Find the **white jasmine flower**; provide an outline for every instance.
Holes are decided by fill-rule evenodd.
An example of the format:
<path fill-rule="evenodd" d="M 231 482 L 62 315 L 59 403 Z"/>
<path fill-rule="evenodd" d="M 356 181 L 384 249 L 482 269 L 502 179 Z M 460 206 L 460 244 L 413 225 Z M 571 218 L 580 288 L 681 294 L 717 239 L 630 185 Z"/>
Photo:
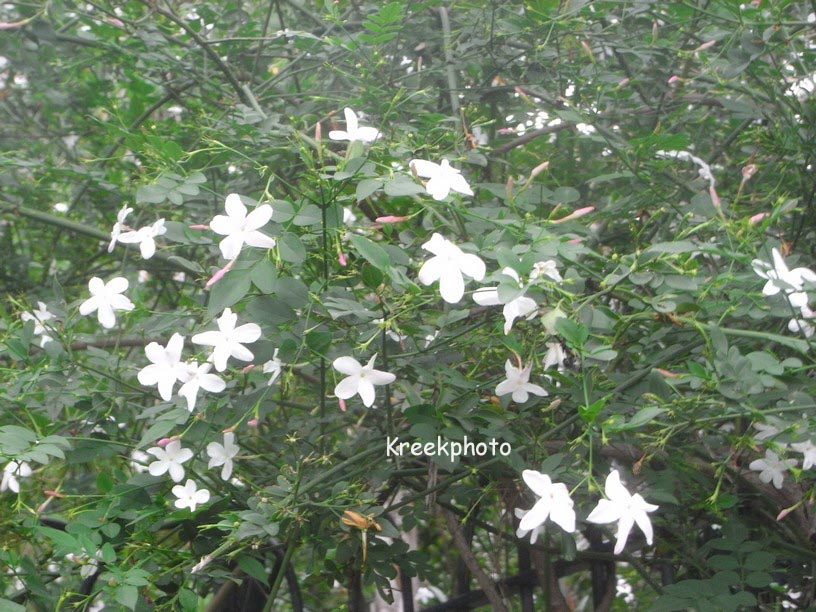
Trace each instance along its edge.
<path fill-rule="evenodd" d="M 504 331 L 505 335 L 509 334 L 516 318 L 524 317 L 528 319 L 532 319 L 537 311 L 537 305 L 534 300 L 524 295 L 521 295 L 504 304 L 503 313 L 505 320 Z M 473 296 L 474 301 L 480 305 L 485 306 L 502 305 L 498 292 L 498 287 L 483 287 L 474 291 Z M 519 287 L 523 287 L 517 272 L 510 267 L 506 267 L 502 270 L 502 274 L 512 277 L 519 285 Z"/>
<path fill-rule="evenodd" d="M 178 392 L 179 396 L 186 398 L 188 411 L 193 412 L 197 399 L 198 391 L 202 388 L 207 391 L 218 393 L 225 389 L 226 383 L 221 378 L 214 374 L 209 374 L 212 364 L 207 362 L 200 365 L 195 361 L 191 361 L 184 364 L 179 364 L 178 379 L 183 383 Z"/>
<path fill-rule="evenodd" d="M 117 219 L 111 231 L 111 240 L 107 249 L 109 253 L 113 252 L 116 243 L 125 226 L 124 223 L 126 218 L 133 209 L 124 204 L 123 206 L 117 214 Z"/>
<path fill-rule="evenodd" d="M 784 478 L 784 472 L 791 467 L 795 467 L 798 462 L 794 459 L 780 459 L 776 453 L 769 449 L 766 449 L 764 458 L 754 460 L 749 465 L 749 469 L 760 472 L 759 477 L 760 481 L 767 483 L 772 481 L 775 488 L 781 489 Z"/>
<path fill-rule="evenodd" d="M 149 455 L 142 451 L 134 448 L 130 455 L 130 465 L 133 470 L 138 473 L 143 473 L 147 471 L 147 464 L 150 459 Z"/>
<path fill-rule="evenodd" d="M 38 301 L 38 308 L 34 309 L 33 313 L 27 312 L 21 313 L 20 318 L 25 322 L 30 321 L 34 321 L 34 335 L 41 336 L 40 341 L 41 347 L 53 340 L 47 333 L 47 329 L 42 323 L 54 319 L 55 315 L 47 310 L 47 306 L 44 302 Z"/>
<path fill-rule="evenodd" d="M 155 253 L 156 247 L 155 238 L 165 234 L 167 230 L 164 225 L 165 221 L 162 217 L 151 225 L 143 227 L 135 231 L 129 231 L 118 236 L 118 242 L 128 244 L 139 244 L 141 256 L 145 259 L 150 259 Z"/>
<path fill-rule="evenodd" d="M 237 194 L 233 193 L 228 195 L 225 202 L 225 210 L 227 215 L 216 215 L 210 223 L 210 227 L 213 231 L 226 237 L 218 244 L 224 259 L 231 260 L 237 258 L 244 244 L 256 247 L 270 249 L 274 247 L 276 243 L 274 239 L 258 231 L 269 222 L 273 213 L 272 207 L 268 204 L 257 206 L 251 213 L 247 214 L 247 209 Z"/>
<path fill-rule="evenodd" d="M 451 190 L 465 195 L 474 196 L 472 190 L 459 170 L 451 166 L 447 159 L 443 159 L 441 164 L 419 159 L 412 159 L 409 164 L 413 174 L 420 177 L 429 179 L 425 185 L 426 192 L 438 201 L 447 197 Z"/>
<path fill-rule="evenodd" d="M 531 281 L 543 276 L 551 279 L 556 282 L 563 282 L 563 279 L 558 271 L 556 262 L 553 260 L 549 260 L 545 261 L 542 261 L 535 263 L 530 274 L 530 279 Z"/>
<path fill-rule="evenodd" d="M 618 470 L 612 470 L 607 477 L 605 484 L 605 494 L 608 499 L 601 499 L 586 520 L 595 523 L 603 523 L 618 522 L 614 554 L 619 555 L 623 550 L 633 525 L 637 524 L 646 537 L 647 544 L 651 545 L 653 538 L 653 529 L 647 513 L 657 510 L 658 506 L 647 503 L 639 494 L 630 494 L 620 481 Z"/>
<path fill-rule="evenodd" d="M 9 490 L 15 493 L 20 493 L 20 486 L 18 478 L 26 478 L 31 476 L 33 472 L 29 464 L 25 462 L 13 460 L 6 464 L 3 470 L 2 481 L 0 481 L 0 492 Z"/>
<path fill-rule="evenodd" d="M 272 375 L 267 384 L 268 386 L 273 384 L 282 372 L 282 363 L 278 356 L 279 349 L 275 348 L 272 359 L 269 360 L 263 364 L 263 372 L 268 374 L 271 373 Z"/>
<path fill-rule="evenodd" d="M 495 389 L 496 395 L 500 396 L 512 393 L 512 399 L 517 403 L 522 403 L 527 401 L 530 393 L 540 396 L 547 396 L 548 392 L 538 385 L 534 384 L 528 382 L 531 373 L 532 363 L 523 368 L 515 367 L 509 359 L 505 363 L 506 380 L 502 381 Z"/>
<path fill-rule="evenodd" d="M 415 599 L 420 604 L 424 605 L 434 600 L 445 603 L 447 600 L 447 596 L 438 587 L 432 586 L 421 586 L 416 590 Z"/>
<path fill-rule="evenodd" d="M 484 263 L 478 256 L 464 253 L 460 248 L 439 234 L 435 232 L 429 241 L 422 245 L 423 249 L 431 253 L 435 256 L 424 263 L 419 272 L 418 277 L 421 283 L 427 286 L 438 280 L 441 297 L 448 303 L 459 303 L 464 293 L 464 275 L 479 281 L 483 279 L 486 271 Z"/>
<path fill-rule="evenodd" d="M 346 130 L 333 130 L 329 132 L 329 139 L 337 141 L 348 141 L 373 142 L 380 136 L 380 132 L 372 127 L 359 126 L 357 114 L 351 108 L 345 107 L 344 113 L 346 124 Z"/>
<path fill-rule="evenodd" d="M 197 489 L 197 485 L 192 479 L 188 479 L 184 486 L 178 484 L 172 488 L 172 493 L 178 498 L 174 503 L 175 507 L 181 509 L 188 508 L 194 512 L 197 505 L 206 503 L 210 498 L 210 492 L 206 489 Z"/>
<path fill-rule="evenodd" d="M 223 466 L 221 473 L 221 479 L 226 481 L 230 479 L 233 469 L 233 458 L 239 453 L 240 449 L 235 442 L 235 434 L 232 432 L 226 432 L 223 437 L 224 441 L 223 445 L 216 442 L 210 442 L 205 450 L 210 458 L 208 468 Z"/>
<path fill-rule="evenodd" d="M 338 398 L 345 400 L 359 394 L 365 406 L 369 407 L 373 404 L 375 397 L 374 385 L 386 385 L 392 383 L 397 378 L 394 374 L 374 369 L 373 365 L 377 355 L 375 353 L 364 367 L 357 360 L 349 356 L 339 357 L 333 361 L 333 368 L 347 376 L 336 385 L 334 393 Z"/>
<path fill-rule="evenodd" d="M 226 369 L 227 359 L 231 356 L 242 361 L 251 361 L 254 357 L 253 353 L 245 347 L 242 343 L 253 343 L 261 337 L 261 328 L 256 323 L 249 323 L 236 327 L 237 315 L 232 312 L 230 308 L 226 308 L 217 320 L 219 331 L 209 331 L 197 334 L 192 337 L 192 342 L 197 344 L 214 347 L 210 360 L 214 363 L 216 370 L 220 372 Z"/>
<path fill-rule="evenodd" d="M 553 483 L 548 475 L 532 470 L 524 470 L 522 476 L 525 482 L 539 498 L 533 507 L 522 516 L 518 531 L 528 532 L 541 526 L 549 518 L 567 532 L 572 533 L 575 529 L 575 523 L 576 519 L 572 501 L 565 483 Z M 536 536 L 531 536 L 532 541 Z"/>
<path fill-rule="evenodd" d="M 547 370 L 554 366 L 560 373 L 564 368 L 564 360 L 566 360 L 567 354 L 560 342 L 547 342 L 547 353 L 544 357 L 544 369 Z"/>
<path fill-rule="evenodd" d="M 715 184 L 715 180 L 708 164 L 700 158 L 686 151 L 669 150 L 669 151 L 660 150 L 655 153 L 657 157 L 677 159 L 694 163 L 698 168 L 698 173 L 700 177 L 709 182 L 709 186 L 713 188 Z"/>
<path fill-rule="evenodd" d="M 164 348 L 156 342 L 149 343 L 145 348 L 145 354 L 151 363 L 140 370 L 137 377 L 140 383 L 145 386 L 157 385 L 161 398 L 166 401 L 170 401 L 173 391 L 173 387 L 181 373 L 181 357 L 184 341 L 184 337 L 175 332 Z"/>
<path fill-rule="evenodd" d="M 115 277 L 107 283 L 97 277 L 93 277 L 89 282 L 90 298 L 86 300 L 79 306 L 80 315 L 87 315 L 95 311 L 97 312 L 98 320 L 102 326 L 108 329 L 112 328 L 116 323 L 115 310 L 132 311 L 136 306 L 125 296 L 121 294 L 128 288 L 129 282 L 123 277 Z"/>
<path fill-rule="evenodd" d="M 762 290 L 765 296 L 777 295 L 782 290 L 793 307 L 800 308 L 808 304 L 808 295 L 803 289 L 805 282 L 816 282 L 816 273 L 807 268 L 802 267 L 789 270 L 777 248 L 772 249 L 773 264 L 758 259 L 752 260 L 752 266 L 756 274 L 768 280 Z"/>
<path fill-rule="evenodd" d="M 754 423 L 753 425 L 760 433 L 756 434 L 754 437 L 755 440 L 759 441 L 775 436 L 779 433 L 779 430 L 775 427 L 771 425 L 763 423 Z"/>
<path fill-rule="evenodd" d="M 807 305 L 803 305 L 800 309 L 803 318 L 791 319 L 788 324 L 788 329 L 792 332 L 801 332 L 806 338 L 812 337 L 816 329 L 808 320 L 816 318 L 816 312 L 812 311 Z"/>
<path fill-rule="evenodd" d="M 802 469 L 806 470 L 811 468 L 816 462 L 816 445 L 813 444 L 811 440 L 805 440 L 807 441 L 791 444 L 792 448 L 797 451 L 803 453 L 804 457 L 803 462 Z"/>
<path fill-rule="evenodd" d="M 154 476 L 159 476 L 168 472 L 173 481 L 178 482 L 182 480 L 184 476 L 184 469 L 181 464 L 187 461 L 193 457 L 193 453 L 190 449 L 182 448 L 180 440 L 173 440 L 168 443 L 165 448 L 157 447 L 150 448 L 146 452 L 156 457 L 156 460 L 149 464 L 148 469 L 149 473 Z"/>

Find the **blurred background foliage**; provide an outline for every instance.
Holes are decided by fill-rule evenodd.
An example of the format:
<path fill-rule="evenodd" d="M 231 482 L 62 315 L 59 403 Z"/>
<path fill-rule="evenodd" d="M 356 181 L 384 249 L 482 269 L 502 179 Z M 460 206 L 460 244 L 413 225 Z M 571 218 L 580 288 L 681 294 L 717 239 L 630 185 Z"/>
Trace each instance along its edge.
<path fill-rule="evenodd" d="M 35 471 L 18 496 L 3 492 L 0 595 L 30 609 L 69 609 L 104 600 L 110 609 L 215 609 L 231 581 L 275 591 L 274 609 L 362 609 L 377 596 L 410 610 L 419 585 L 434 586 L 463 609 L 489 601 L 485 577 L 509 609 L 712 609 L 806 607 L 814 603 L 813 479 L 807 470 L 792 470 L 781 490 L 760 481 L 747 463 L 815 433 L 812 339 L 788 331 L 789 304 L 763 296 L 750 262 L 779 247 L 794 267 L 814 261 L 815 2 L 804 1 L 472 1 L 66 2 L 7 2 L 0 6 L 0 310 L 0 460 L 33 460 Z M 227 394 L 201 397 L 197 417 L 136 383 L 145 343 L 201 330 L 227 306 L 262 326 L 265 336 L 252 348 L 259 366 L 279 348 L 285 375 L 272 387 L 258 369 L 232 372 Z M 611 465 L 657 505 L 655 547 L 634 540 L 616 566 L 601 531 L 582 523 L 579 543 L 555 531 L 534 546 L 515 537 L 512 508 L 531 504 L 519 472 L 537 468 L 566 483 L 589 510 Z M 427 254 L 418 247 L 436 230 L 485 258 L 489 273 L 510 265 L 526 279 L 535 261 L 555 258 L 566 282 L 533 290 L 543 315 L 503 335 L 501 311 L 468 304 L 442 308 L 434 288 L 419 288 L 412 279 Z M 201 450 L 225 428 L 238 425 L 240 484 L 208 481 L 215 498 L 200 512 L 168 512 L 169 486 L 135 470 L 130 453 L 183 430 L 185 445 Z M 210 292 L 201 288 L 221 264 L 211 233 L 187 227 L 210 222 L 230 192 L 273 205 L 274 251 L 248 251 Z M 350 354 L 364 361 L 377 351 L 377 366 L 398 375 L 382 409 L 336 408 L 331 359 Z M 396 433 L 418 439 L 502 439 L 514 445 L 512 456 L 453 464 L 414 458 L 385 460 L 384 436 Z M 75 312 L 92 276 L 129 278 L 136 309 L 108 333 Z M 410 158 L 438 160 L 444 155 L 461 168 L 477 196 L 432 203 L 407 169 Z M 122 245 L 108 255 L 109 232 L 122 205 L 134 206 L 133 226 L 166 218 L 168 230 L 150 261 Z M 518 406 L 492 394 L 514 351 L 551 393 Z M 329 129 L 342 129 L 342 108 L 352 107 L 383 134 L 370 148 L 327 141 Z M 57 316 L 53 342 L 42 348 L 20 316 L 42 299 Z M 365 563 L 359 533 L 339 522 L 345 508 L 373 515 L 389 541 L 368 534 Z M 90 583 L 64 555 L 84 553 L 104 559 L 102 578 Z M 552 341 L 562 342 L 570 358 L 545 382 L 541 363 Z M 710 165 L 710 176 L 671 151 L 687 151 Z M 384 215 L 411 216 L 404 225 L 374 225 Z M 758 441 L 756 423 L 774 428 L 775 436 Z M 213 561 L 193 576 L 189 569 L 207 554 Z M 399 535 L 414 530 L 412 551 Z M 588 206 L 587 215 L 553 223 Z M 570 322 L 553 327 L 558 312 Z"/>

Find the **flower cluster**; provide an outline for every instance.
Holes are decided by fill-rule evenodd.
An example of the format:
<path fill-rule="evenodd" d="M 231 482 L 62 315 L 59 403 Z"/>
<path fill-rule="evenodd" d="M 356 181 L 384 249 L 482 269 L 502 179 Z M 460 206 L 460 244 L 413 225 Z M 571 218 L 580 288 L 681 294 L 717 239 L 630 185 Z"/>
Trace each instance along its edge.
<path fill-rule="evenodd" d="M 163 218 L 159 219 L 151 225 L 142 227 L 136 230 L 129 228 L 125 223 L 127 216 L 134 210 L 126 205 L 124 205 L 117 215 L 117 219 L 113 226 L 110 234 L 111 240 L 107 249 L 109 253 L 113 251 L 117 242 L 125 244 L 139 244 L 141 254 L 144 259 L 148 259 L 152 258 L 156 250 L 155 238 L 166 233 L 165 221 Z"/>
<path fill-rule="evenodd" d="M 753 270 L 759 276 L 767 280 L 762 291 L 765 296 L 773 296 L 782 293 L 792 308 L 800 310 L 801 318 L 794 317 L 789 322 L 788 327 L 790 331 L 803 333 L 807 337 L 811 337 L 816 329 L 810 322 L 816 315 L 809 307 L 809 297 L 805 289 L 806 283 L 816 284 L 816 273 L 807 268 L 801 267 L 790 270 L 778 249 L 772 248 L 772 264 L 755 258 L 752 263 Z"/>
<path fill-rule="evenodd" d="M 639 493 L 630 494 L 620 481 L 620 476 L 618 470 L 612 470 L 607 477 L 605 484 L 606 499 L 601 499 L 586 518 L 588 522 L 603 524 L 617 522 L 616 541 L 614 554 L 618 555 L 623 551 L 632 528 L 636 523 L 645 536 L 647 544 L 651 545 L 653 540 L 653 528 L 647 513 L 656 511 L 659 507 L 646 502 Z M 535 542 L 544 524 L 548 518 L 568 533 L 575 532 L 576 516 L 573 508 L 574 504 L 564 483 L 553 483 L 548 475 L 532 470 L 524 470 L 521 477 L 538 498 L 533 507 L 527 511 L 516 509 L 515 514 L 520 520 L 517 532 L 518 537 L 523 538 L 530 533 L 531 543 Z"/>
<path fill-rule="evenodd" d="M 158 477 L 168 473 L 173 482 L 180 483 L 185 478 L 185 470 L 183 464 L 194 457 L 193 450 L 182 447 L 180 439 L 164 439 L 158 446 L 147 449 L 147 454 L 155 456 L 155 460 L 148 465 L 148 472 L 152 475 Z M 220 477 L 225 481 L 230 480 L 233 470 L 233 460 L 240 451 L 233 432 L 226 432 L 223 437 L 224 443 L 210 442 L 205 450 L 210 458 L 207 468 L 222 467 Z M 176 498 L 174 505 L 180 509 L 188 508 L 195 512 L 196 506 L 206 503 L 210 498 L 210 492 L 205 488 L 199 489 L 194 480 L 188 478 L 184 485 L 176 485 L 171 489 Z"/>

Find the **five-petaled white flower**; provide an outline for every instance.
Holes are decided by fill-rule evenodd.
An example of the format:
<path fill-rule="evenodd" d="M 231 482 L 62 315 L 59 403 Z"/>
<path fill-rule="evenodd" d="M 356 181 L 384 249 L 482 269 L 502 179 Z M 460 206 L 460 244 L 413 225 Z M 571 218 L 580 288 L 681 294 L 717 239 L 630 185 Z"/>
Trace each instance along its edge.
<path fill-rule="evenodd" d="M 523 317 L 529 319 L 533 318 L 537 311 L 537 304 L 534 300 L 522 294 L 516 297 L 504 304 L 503 313 L 505 319 L 504 332 L 506 336 L 510 331 L 516 318 Z M 482 287 L 473 292 L 473 300 L 480 305 L 485 306 L 501 305 L 502 301 L 499 297 L 498 287 Z M 523 286 L 517 272 L 513 268 L 505 267 L 501 273 L 514 279 L 521 289 Z"/>
<path fill-rule="evenodd" d="M 237 319 L 237 314 L 233 313 L 230 308 L 226 308 L 217 320 L 219 331 L 208 331 L 197 334 L 192 337 L 192 342 L 197 344 L 214 347 L 210 360 L 214 363 L 216 370 L 220 372 L 226 369 L 227 359 L 231 356 L 242 361 L 251 361 L 254 357 L 253 353 L 242 344 L 245 343 L 253 343 L 261 337 L 261 329 L 256 323 L 249 323 L 236 327 Z"/>
<path fill-rule="evenodd" d="M 165 234 L 167 230 L 164 224 L 165 220 L 161 218 L 149 226 L 146 226 L 134 231 L 129 231 L 118 236 L 118 242 L 126 244 L 139 244 L 141 256 L 145 259 L 150 259 L 155 253 L 156 247 L 155 238 Z"/>
<path fill-rule="evenodd" d="M 555 365 L 559 372 L 564 370 L 564 362 L 565 362 L 567 355 L 560 342 L 546 342 L 547 350 L 543 362 L 543 366 L 545 370 Z"/>
<path fill-rule="evenodd" d="M 536 262 L 530 273 L 530 279 L 531 281 L 543 276 L 560 283 L 563 279 L 558 271 L 556 262 L 552 260 Z"/>
<path fill-rule="evenodd" d="M 233 193 L 228 195 L 225 202 L 225 210 L 227 215 L 216 215 L 210 223 L 210 227 L 213 231 L 226 237 L 218 244 L 224 259 L 231 260 L 237 258 L 244 244 L 251 246 L 270 249 L 275 246 L 276 241 L 258 230 L 267 224 L 273 215 L 273 208 L 268 204 L 259 205 L 247 215 L 247 209 L 237 194 Z"/>
<path fill-rule="evenodd" d="M 802 469 L 810 469 L 816 462 L 816 445 L 813 444 L 811 440 L 805 440 L 807 441 L 791 444 L 792 448 L 797 451 L 803 453 L 804 457 L 803 462 Z"/>
<path fill-rule="evenodd" d="M 128 288 L 129 282 L 123 277 L 116 277 L 105 283 L 101 278 L 93 277 L 89 282 L 90 298 L 86 300 L 79 306 L 80 315 L 88 315 L 96 310 L 98 319 L 102 326 L 108 329 L 113 327 L 116 323 L 115 310 L 131 311 L 136 307 L 127 297 L 121 294 Z"/>
<path fill-rule="evenodd" d="M 528 532 L 542 525 L 549 518 L 567 532 L 573 532 L 575 528 L 576 517 L 573 508 L 573 502 L 569 495 L 568 489 L 564 483 L 553 483 L 548 475 L 532 470 L 524 470 L 522 476 L 525 482 L 539 498 L 531 509 L 525 513 L 520 522 L 518 530 Z M 534 535 L 530 538 L 534 540 Z"/>
<path fill-rule="evenodd" d="M 210 498 L 210 492 L 206 489 L 197 489 L 197 485 L 192 479 L 188 479 L 184 485 L 177 485 L 172 488 L 172 493 L 178 498 L 174 503 L 175 507 L 181 509 L 188 508 L 194 512 L 197 505 L 206 503 Z"/>
<path fill-rule="evenodd" d="M 109 253 L 113 252 L 116 243 L 125 226 L 124 223 L 126 218 L 133 209 L 124 204 L 123 206 L 117 214 L 117 220 L 113 226 L 110 234 L 111 236 L 111 240 L 107 249 Z"/>
<path fill-rule="evenodd" d="M 22 312 L 20 316 L 21 320 L 25 322 L 30 321 L 34 321 L 34 335 L 41 336 L 40 341 L 41 347 L 53 340 L 47 333 L 47 330 L 43 323 L 55 318 L 54 314 L 48 311 L 47 306 L 44 302 L 38 301 L 38 308 L 34 309 L 33 313 L 29 312 Z"/>
<path fill-rule="evenodd" d="M 443 159 L 440 165 L 426 160 L 412 159 L 409 164 L 412 171 L 416 176 L 429 179 L 425 185 L 426 192 L 438 201 L 447 197 L 451 190 L 465 195 L 474 196 L 472 190 L 459 170 L 451 166 L 447 159 Z"/>
<path fill-rule="evenodd" d="M 282 363 L 278 356 L 279 349 L 275 348 L 272 359 L 269 360 L 263 364 L 262 371 L 267 374 L 271 373 L 272 375 L 267 384 L 268 386 L 273 384 L 282 372 Z"/>
<path fill-rule="evenodd" d="M 339 398 L 344 400 L 359 394 L 365 406 L 369 407 L 373 404 L 375 397 L 374 385 L 386 385 L 392 383 L 397 378 L 394 374 L 374 369 L 373 365 L 377 355 L 375 353 L 364 367 L 357 360 L 349 356 L 340 357 L 334 360 L 332 365 L 337 371 L 348 376 L 335 385 L 334 394 Z"/>
<path fill-rule="evenodd" d="M 784 477 L 784 472 L 797 465 L 798 461 L 794 459 L 780 459 L 776 453 L 769 449 L 766 449 L 764 458 L 756 459 L 749 464 L 749 469 L 760 472 L 759 477 L 760 481 L 767 483 L 773 482 L 774 487 L 778 489 L 782 488 Z"/>
<path fill-rule="evenodd" d="M 139 371 L 137 378 L 142 385 L 147 386 L 157 385 L 161 398 L 166 401 L 170 401 L 173 391 L 173 387 L 181 373 L 181 365 L 180 360 L 184 342 L 184 337 L 175 332 L 164 348 L 156 342 L 149 343 L 145 348 L 145 354 L 151 363 Z"/>
<path fill-rule="evenodd" d="M 219 393 L 225 389 L 226 383 L 221 378 L 214 374 L 209 373 L 212 364 L 207 362 L 200 365 L 195 360 L 179 365 L 178 379 L 183 383 L 178 392 L 179 396 L 186 398 L 188 411 L 192 412 L 194 410 L 198 393 L 200 388 L 215 393 Z"/>
<path fill-rule="evenodd" d="M 350 141 L 373 142 L 380 136 L 380 132 L 373 127 L 359 126 L 357 114 L 351 109 L 347 107 L 343 109 L 346 122 L 346 130 L 333 130 L 329 132 L 329 139 L 337 141 Z"/>
<path fill-rule="evenodd" d="M 235 443 L 235 434 L 231 431 L 224 434 L 224 444 L 213 442 L 208 444 L 206 451 L 210 459 L 208 464 L 208 468 L 222 466 L 221 478 L 226 481 L 230 479 L 233 469 L 233 459 L 241 449 Z"/>
<path fill-rule="evenodd" d="M 540 396 L 547 396 L 548 392 L 538 385 L 529 382 L 532 367 L 532 363 L 522 368 L 514 366 L 509 358 L 505 363 L 506 379 L 498 384 L 495 391 L 496 395 L 500 396 L 512 393 L 512 400 L 518 403 L 522 403 L 527 401 L 530 393 Z"/>
<path fill-rule="evenodd" d="M 25 462 L 13 460 L 6 464 L 3 470 L 2 481 L 0 481 L 0 492 L 10 490 L 15 493 L 20 493 L 20 487 L 18 478 L 25 478 L 31 476 L 33 472 L 29 464 Z"/>
<path fill-rule="evenodd" d="M 438 280 L 441 297 L 448 303 L 459 303 L 464 293 L 464 275 L 479 281 L 483 280 L 486 270 L 484 262 L 476 255 L 464 253 L 460 248 L 439 234 L 435 232 L 429 241 L 422 245 L 423 249 L 435 255 L 422 265 L 418 275 L 420 282 L 425 285 L 429 285 Z"/>
<path fill-rule="evenodd" d="M 793 307 L 800 308 L 808 305 L 808 295 L 803 289 L 805 281 L 816 283 L 816 273 L 807 268 L 802 267 L 789 270 L 777 248 L 772 249 L 773 264 L 758 259 L 752 260 L 752 266 L 755 273 L 767 281 L 762 291 L 765 296 L 777 295 L 781 290 L 785 294 L 789 302 Z"/>
<path fill-rule="evenodd" d="M 640 494 L 630 494 L 620 481 L 620 476 L 617 470 L 612 470 L 605 480 L 605 494 L 608 499 L 601 499 L 587 518 L 587 521 L 600 524 L 618 521 L 614 554 L 620 554 L 623 550 L 633 525 L 636 523 L 640 528 L 646 537 L 647 544 L 651 545 L 653 538 L 653 529 L 647 513 L 657 510 L 658 506 L 646 502 Z"/>
<path fill-rule="evenodd" d="M 157 460 L 149 464 L 148 469 L 149 473 L 154 476 L 159 476 L 168 472 L 173 481 L 178 482 L 182 480 L 184 476 L 184 469 L 181 464 L 187 461 L 193 457 L 193 453 L 190 449 L 182 448 L 180 440 L 172 440 L 163 448 L 157 446 L 146 450 L 147 453 L 153 455 Z"/>

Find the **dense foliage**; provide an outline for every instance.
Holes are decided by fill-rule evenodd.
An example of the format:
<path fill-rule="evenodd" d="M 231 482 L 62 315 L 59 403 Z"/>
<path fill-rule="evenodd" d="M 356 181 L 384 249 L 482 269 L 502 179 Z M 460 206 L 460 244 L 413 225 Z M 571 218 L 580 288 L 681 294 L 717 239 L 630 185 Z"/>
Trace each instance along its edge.
<path fill-rule="evenodd" d="M 816 437 L 813 329 L 816 123 L 816 5 L 806 1 L 463 1 L 75 2 L 8 2 L 0 5 L 0 294 L 0 489 L 0 609 L 236 609 L 239 594 L 259 609 L 348 609 L 413 609 L 414 600 L 442 608 L 719 610 L 805 608 L 816 600 L 813 502 Z M 441 445 L 469 442 L 466 456 L 433 455 Z"/>

